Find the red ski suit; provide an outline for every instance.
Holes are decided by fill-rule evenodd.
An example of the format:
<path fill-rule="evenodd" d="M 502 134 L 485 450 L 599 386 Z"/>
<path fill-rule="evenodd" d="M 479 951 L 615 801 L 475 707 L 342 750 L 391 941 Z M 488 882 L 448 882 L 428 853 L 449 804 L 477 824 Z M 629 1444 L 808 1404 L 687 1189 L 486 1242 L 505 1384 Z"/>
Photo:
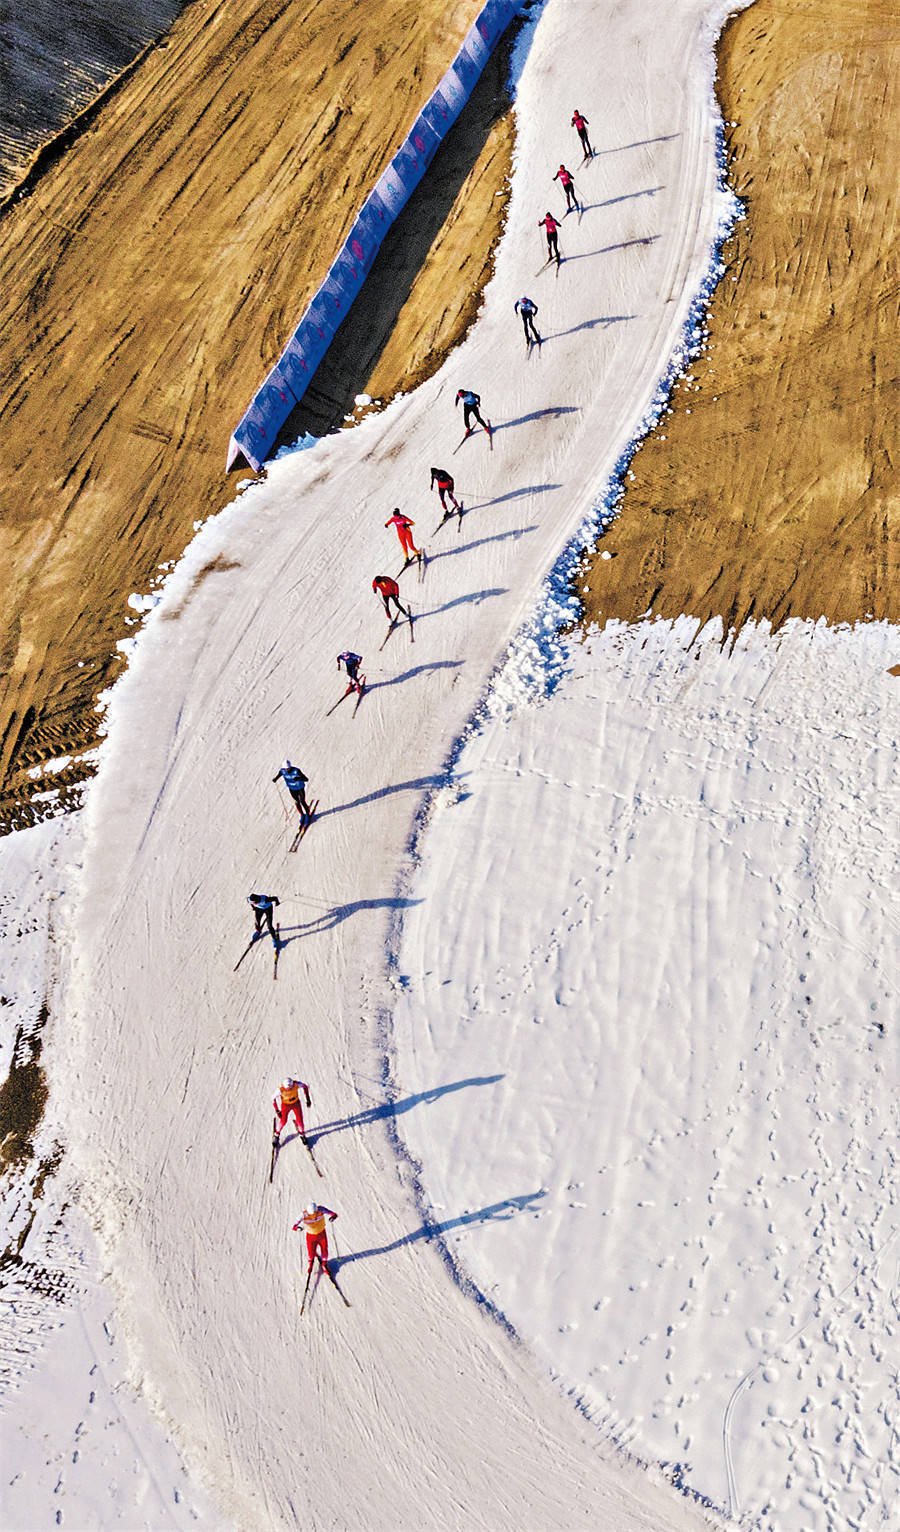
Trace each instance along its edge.
<path fill-rule="evenodd" d="M 300 1137 L 306 1136 L 299 1091 L 303 1091 L 307 1108 L 311 1103 L 309 1088 L 303 1081 L 293 1080 L 290 1086 L 280 1086 L 272 1103 L 276 1118 L 278 1134 L 284 1129 L 289 1117 L 293 1113 Z"/>
<path fill-rule="evenodd" d="M 411 529 L 414 524 L 411 519 L 401 514 L 397 508 L 385 524 L 386 527 L 395 526 L 403 550 L 408 558 L 418 556 L 418 550 L 414 546 Z"/>
<path fill-rule="evenodd" d="M 308 1263 L 308 1271 L 312 1268 L 317 1253 L 324 1266 L 328 1258 L 327 1238 L 325 1228 L 326 1217 L 333 1222 L 338 1215 L 334 1212 L 318 1205 L 314 1213 L 304 1212 L 298 1223 L 293 1226 L 295 1231 L 302 1227 L 306 1234 Z"/>

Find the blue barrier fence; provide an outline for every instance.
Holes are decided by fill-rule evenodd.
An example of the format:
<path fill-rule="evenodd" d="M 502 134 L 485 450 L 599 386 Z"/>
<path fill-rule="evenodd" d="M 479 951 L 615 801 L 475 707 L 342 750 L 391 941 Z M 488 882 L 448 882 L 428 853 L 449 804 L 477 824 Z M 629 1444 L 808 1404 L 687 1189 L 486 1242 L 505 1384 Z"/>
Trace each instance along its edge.
<path fill-rule="evenodd" d="M 307 307 L 295 331 L 255 395 L 230 438 L 226 473 L 242 455 L 257 472 L 272 450 L 279 430 L 307 389 L 315 371 L 364 282 L 387 231 L 422 178 L 437 149 L 465 105 L 499 37 L 519 8 L 522 0 L 487 0 L 454 60 L 365 202 L 327 275 Z"/>

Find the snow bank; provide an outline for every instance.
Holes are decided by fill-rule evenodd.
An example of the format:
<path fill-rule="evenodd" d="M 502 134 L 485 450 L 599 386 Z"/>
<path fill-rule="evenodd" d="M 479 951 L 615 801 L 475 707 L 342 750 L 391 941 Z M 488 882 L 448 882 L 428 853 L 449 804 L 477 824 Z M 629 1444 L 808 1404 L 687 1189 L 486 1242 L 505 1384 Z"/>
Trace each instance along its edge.
<path fill-rule="evenodd" d="M 402 1118 L 401 1130 L 435 1221 L 457 1210 L 444 1231 L 455 1261 L 597 1422 L 696 1491 L 773 1532 L 888 1523 L 897 1518 L 896 1345 L 898 1059 L 896 942 L 900 861 L 894 830 L 900 809 L 895 628 L 872 624 L 838 632 L 813 623 L 744 629 L 733 646 L 685 619 L 610 629 L 572 650 L 573 670 L 549 702 L 483 724 L 454 763 L 454 787 L 438 797 L 408 896 L 396 958 L 394 1087 L 400 1100 L 431 1089 L 429 1111 Z M 499 1220 L 470 1213 L 526 1191 L 528 1206 Z M 442 1080 L 469 1080 L 478 1090 L 435 1090 Z"/>

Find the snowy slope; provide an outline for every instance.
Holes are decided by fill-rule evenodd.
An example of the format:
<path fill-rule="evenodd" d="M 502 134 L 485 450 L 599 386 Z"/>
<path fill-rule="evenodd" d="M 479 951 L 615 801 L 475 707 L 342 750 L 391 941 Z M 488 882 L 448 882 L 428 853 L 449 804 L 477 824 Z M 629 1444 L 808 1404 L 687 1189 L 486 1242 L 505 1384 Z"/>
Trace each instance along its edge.
<path fill-rule="evenodd" d="M 758 1525 L 784 1532 L 895 1524 L 900 1514 L 896 1332 L 899 1229 L 895 1173 L 900 1085 L 896 1039 L 900 780 L 897 752 L 897 630 L 878 623 L 848 631 L 792 622 L 780 635 L 746 627 L 733 649 L 687 620 L 609 629 L 574 652 L 574 673 L 549 703 L 488 724 L 462 752 L 430 822 L 398 953 L 395 1086 L 403 1100 L 442 1079 L 479 1081 L 399 1120 L 437 1219 L 448 1216 L 453 1254 L 534 1351 L 596 1417 L 639 1452 L 676 1465 L 686 1483 Z M 488 1205 L 513 1188 L 531 1192 L 530 1206 L 504 1225 L 452 1214 Z"/>
<path fill-rule="evenodd" d="M 705 273 L 721 208 L 715 184 L 710 25 L 722 8 L 690 0 L 664 8 L 549 1 L 521 81 L 519 154 L 508 225 L 480 324 L 433 382 L 357 429 L 271 466 L 267 480 L 203 530 L 167 587 L 112 702 L 104 765 L 86 808 L 87 844 L 73 998 L 79 1030 L 72 1052 L 78 1160 L 121 1292 L 121 1310 L 147 1390 L 239 1524 L 681 1526 L 698 1516 L 664 1484 L 620 1461 L 542 1376 L 542 1368 L 453 1282 L 417 1206 L 409 1169 L 396 1153 L 377 1078 L 386 1001 L 384 941 L 403 898 L 396 886 L 413 819 L 537 587 L 646 409 Z M 347 1312 L 328 1289 L 316 1294 L 308 1321 L 298 1322 L 300 1247 L 289 1227 L 312 1192 L 336 1207 Z M 577 141 L 568 121 L 576 104 L 590 117 L 598 156 L 576 176 L 588 208 L 562 230 L 563 270 L 539 270 L 538 218 L 553 200 L 552 172 Z M 369 581 L 400 566 L 395 540 L 382 526 L 394 504 L 412 514 L 432 555 L 424 585 L 403 577 L 419 620 L 377 649 L 385 629 Z M 282 1154 L 273 1189 L 266 1184 L 271 1087 L 288 1069 L 311 1081 L 322 1183 L 296 1143 Z M 294 858 L 271 776 L 285 753 L 300 761 L 322 803 L 318 822 Z M 250 932 L 245 895 L 255 888 L 279 894 L 284 948 L 275 985 L 269 950 L 259 947 L 232 973 Z M 426 488 L 431 463 L 453 467 L 469 512 L 461 531 L 428 532 L 437 515 Z M 371 689 L 354 719 L 347 706 L 324 718 L 339 691 L 333 656 L 347 645 L 363 652 Z M 458 386 L 477 388 L 496 428 L 492 453 L 481 435 L 451 455 L 462 431 L 452 403 Z M 541 307 L 543 352 L 526 362 L 513 300 L 529 289 Z M 512 1229 L 525 1185 L 500 1188 L 495 1229 Z M 459 1083 L 442 1072 L 429 1090 Z"/>

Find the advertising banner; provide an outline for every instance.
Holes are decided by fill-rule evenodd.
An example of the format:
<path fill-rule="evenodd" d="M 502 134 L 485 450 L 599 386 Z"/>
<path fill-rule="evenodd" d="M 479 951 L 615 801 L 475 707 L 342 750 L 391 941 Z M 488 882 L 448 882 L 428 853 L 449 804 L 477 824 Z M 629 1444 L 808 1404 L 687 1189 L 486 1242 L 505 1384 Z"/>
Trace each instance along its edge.
<path fill-rule="evenodd" d="M 295 331 L 230 438 L 226 472 L 242 454 L 257 472 L 273 449 L 279 429 L 302 396 L 352 302 L 360 290 L 388 230 L 422 178 L 444 136 L 460 114 L 496 42 L 519 7 L 520 0 L 487 0 L 451 66 L 414 122 L 412 128 L 363 205 L 326 278 L 307 307 Z"/>

